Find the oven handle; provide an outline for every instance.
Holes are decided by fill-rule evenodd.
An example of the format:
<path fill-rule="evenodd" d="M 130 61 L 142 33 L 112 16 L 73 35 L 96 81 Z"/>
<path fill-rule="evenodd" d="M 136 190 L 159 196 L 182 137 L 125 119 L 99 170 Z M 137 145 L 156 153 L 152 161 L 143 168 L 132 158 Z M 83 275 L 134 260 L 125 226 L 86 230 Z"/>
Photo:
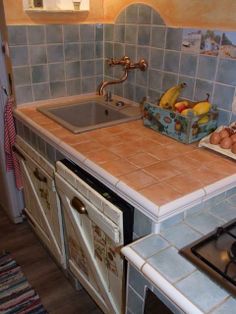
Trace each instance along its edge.
<path fill-rule="evenodd" d="M 71 204 L 74 209 L 80 214 L 88 214 L 86 208 L 86 206 L 84 204 L 79 198 L 75 197 L 71 200 Z"/>

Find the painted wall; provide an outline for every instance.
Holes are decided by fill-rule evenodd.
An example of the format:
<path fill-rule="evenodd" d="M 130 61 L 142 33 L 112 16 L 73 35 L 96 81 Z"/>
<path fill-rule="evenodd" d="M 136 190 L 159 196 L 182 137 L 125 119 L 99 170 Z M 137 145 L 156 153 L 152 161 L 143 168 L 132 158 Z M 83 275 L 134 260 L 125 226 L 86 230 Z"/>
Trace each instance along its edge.
<path fill-rule="evenodd" d="M 91 8 L 90 13 L 62 14 L 33 14 L 29 15 L 24 13 L 22 7 L 22 0 L 3 0 L 6 14 L 7 24 L 23 24 L 66 23 L 79 23 L 83 22 L 87 23 L 94 22 L 114 22 L 115 19 L 125 7 L 132 3 L 140 2 L 150 5 L 159 12 L 162 17 L 168 26 L 194 27 L 217 28 L 232 30 L 236 29 L 236 17 L 235 13 L 236 9 L 236 0 L 209 0 L 205 1 L 199 0 L 144 0 L 140 1 L 126 0 L 90 0 Z"/>

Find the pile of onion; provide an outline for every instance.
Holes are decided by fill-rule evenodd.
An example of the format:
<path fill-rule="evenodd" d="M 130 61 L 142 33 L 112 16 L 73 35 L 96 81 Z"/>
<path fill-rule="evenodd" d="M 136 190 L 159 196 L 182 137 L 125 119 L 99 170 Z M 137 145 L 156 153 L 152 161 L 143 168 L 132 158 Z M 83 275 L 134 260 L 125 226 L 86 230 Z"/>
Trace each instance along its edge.
<path fill-rule="evenodd" d="M 235 127 L 225 127 L 227 128 L 223 128 L 221 131 L 217 132 L 213 132 L 210 137 L 210 143 L 214 145 L 218 145 L 223 149 L 230 149 L 232 153 L 236 154 L 236 131 Z"/>

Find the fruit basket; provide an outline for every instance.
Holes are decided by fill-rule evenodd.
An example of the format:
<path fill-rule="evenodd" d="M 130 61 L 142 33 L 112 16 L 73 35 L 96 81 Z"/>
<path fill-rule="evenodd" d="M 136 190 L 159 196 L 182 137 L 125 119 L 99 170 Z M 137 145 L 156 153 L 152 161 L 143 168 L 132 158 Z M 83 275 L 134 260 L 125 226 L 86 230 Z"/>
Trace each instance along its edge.
<path fill-rule="evenodd" d="M 145 102 L 143 105 L 143 122 L 145 126 L 150 128 L 162 134 L 166 135 L 179 141 L 183 143 L 188 144 L 199 140 L 214 131 L 217 127 L 218 110 L 214 107 L 206 113 L 198 115 L 194 115 L 191 111 L 184 115 L 176 111 L 171 110 L 163 108 L 160 106 Z"/>

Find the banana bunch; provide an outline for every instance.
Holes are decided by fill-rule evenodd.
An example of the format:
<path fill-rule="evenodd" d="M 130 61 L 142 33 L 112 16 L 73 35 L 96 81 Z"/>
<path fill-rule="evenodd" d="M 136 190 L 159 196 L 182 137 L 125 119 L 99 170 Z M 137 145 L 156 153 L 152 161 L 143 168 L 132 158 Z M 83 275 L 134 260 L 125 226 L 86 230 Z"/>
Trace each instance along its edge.
<path fill-rule="evenodd" d="M 160 99 L 159 104 L 159 106 L 165 109 L 175 110 L 174 109 L 174 105 L 182 90 L 186 85 L 186 83 L 181 83 L 181 84 L 174 86 L 170 88 L 165 92 L 163 94 Z"/>

